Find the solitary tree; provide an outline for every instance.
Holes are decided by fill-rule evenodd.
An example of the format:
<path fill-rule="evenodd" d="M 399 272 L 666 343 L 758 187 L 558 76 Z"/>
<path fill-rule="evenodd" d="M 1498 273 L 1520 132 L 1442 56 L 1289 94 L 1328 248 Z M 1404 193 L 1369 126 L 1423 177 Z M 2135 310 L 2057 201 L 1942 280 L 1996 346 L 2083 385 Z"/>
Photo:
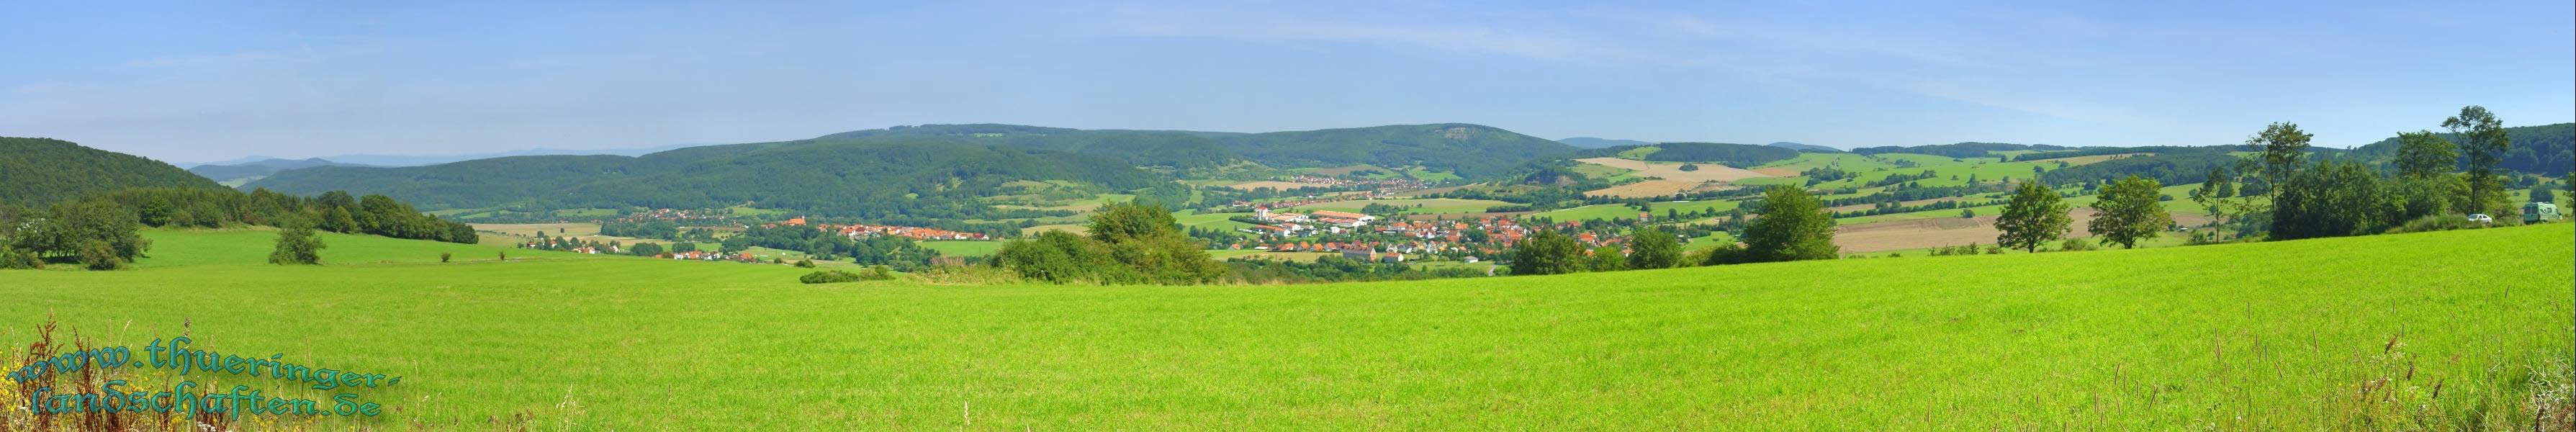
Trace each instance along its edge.
<path fill-rule="evenodd" d="M 2131 175 L 2103 188 L 2098 200 L 2091 205 L 2098 213 L 2088 222 L 2088 231 L 2103 238 L 2105 243 L 2118 243 L 2124 248 L 2133 248 L 2137 241 L 2156 237 L 2173 222 L 2169 212 L 2158 202 L 2160 182 Z"/>
<path fill-rule="evenodd" d="M 268 258 L 268 263 L 282 265 L 313 265 L 321 263 L 317 252 L 327 246 L 316 235 L 312 223 L 299 219 L 288 221 L 285 227 L 278 231 L 278 237 L 272 252 Z"/>
<path fill-rule="evenodd" d="M 2253 151 L 2258 153 L 2250 162 L 2255 166 L 2248 171 L 2259 173 L 2268 185 L 2278 186 L 2300 167 L 2313 135 L 2302 131 L 2293 123 L 2282 122 L 2269 125 L 2266 129 L 2247 140 L 2246 145 Z M 2266 191 L 2266 195 L 2277 195 L 2277 186 Z"/>
<path fill-rule="evenodd" d="M 1585 264 L 1579 261 L 1583 248 L 1571 237 L 1551 231 L 1541 231 L 1515 244 L 1510 271 L 1516 275 L 1539 275 L 1572 273 L 1580 270 Z"/>
<path fill-rule="evenodd" d="M 2464 209 L 2467 213 L 2486 213 L 2497 210 L 2503 203 L 2503 183 L 2493 171 L 2502 156 L 2511 146 L 2510 139 L 2497 118 L 2485 108 L 2473 105 L 2462 108 L 2459 115 L 2445 119 L 2442 125 L 2461 139 L 2462 155 L 2467 163 L 2471 199 L 2468 207 Z"/>
<path fill-rule="evenodd" d="M 2455 146 L 2449 141 L 2429 131 L 2399 132 L 2400 147 L 2394 161 L 2402 177 L 2413 179 L 2429 178 L 2452 172 L 2457 164 L 2459 156 Z"/>
<path fill-rule="evenodd" d="M 1631 252 L 1627 258 L 1627 267 L 1633 269 L 1654 269 L 1674 267 L 1678 264 L 1681 254 L 1678 241 L 1673 234 L 1656 227 L 1641 227 L 1631 232 Z"/>
<path fill-rule="evenodd" d="M 2059 239 L 2070 230 L 2071 218 L 2068 214 L 2068 207 L 2054 190 L 2034 180 L 2022 182 L 1994 224 L 2001 232 L 1996 240 L 2001 247 L 2026 250 L 2032 252 L 2045 243 Z"/>
<path fill-rule="evenodd" d="M 1762 213 L 1751 221 L 1745 228 L 1745 262 L 1784 261 L 1837 258 L 1840 249 L 1832 243 L 1835 221 L 1824 210 L 1822 202 L 1801 188 L 1775 185 L 1766 190 Z"/>

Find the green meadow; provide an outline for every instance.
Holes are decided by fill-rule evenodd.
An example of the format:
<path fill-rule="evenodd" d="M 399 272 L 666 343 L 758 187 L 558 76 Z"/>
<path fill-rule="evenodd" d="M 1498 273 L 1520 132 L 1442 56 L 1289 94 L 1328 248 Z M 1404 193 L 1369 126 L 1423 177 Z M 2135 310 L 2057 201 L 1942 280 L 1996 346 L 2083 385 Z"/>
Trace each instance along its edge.
<path fill-rule="evenodd" d="M 289 360 L 404 376 L 402 385 L 359 392 L 389 408 L 380 427 L 567 430 L 664 429 L 844 430 L 849 429 L 1581 429 L 1956 430 L 1960 429 L 2257 430 L 2472 428 L 2530 424 L 2536 396 L 2570 394 L 2572 224 L 2242 244 L 2086 252 L 1833 260 L 1568 275 L 1283 286 L 933 285 L 909 281 L 800 285 L 794 267 L 579 255 L 326 234 L 325 267 L 261 265 L 271 235 L 261 231 L 152 231 L 153 253 L 130 272 L 0 271 L 0 351 L 22 348 L 48 319 L 99 343 L 134 346 L 184 332 L 219 353 L 283 353 Z M 262 380 L 242 383 L 289 394 L 288 387 Z"/>

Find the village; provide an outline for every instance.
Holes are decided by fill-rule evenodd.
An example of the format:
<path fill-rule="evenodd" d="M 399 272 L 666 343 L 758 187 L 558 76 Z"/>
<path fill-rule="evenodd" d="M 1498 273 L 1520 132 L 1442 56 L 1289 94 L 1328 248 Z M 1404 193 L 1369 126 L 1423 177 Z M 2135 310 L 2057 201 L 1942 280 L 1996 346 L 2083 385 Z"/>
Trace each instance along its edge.
<path fill-rule="evenodd" d="M 1575 222 L 1559 222 L 1545 226 L 1533 226 L 1510 217 L 1498 216 L 1452 220 L 1402 220 L 1384 221 L 1373 215 L 1337 211 L 1321 210 L 1304 213 L 1275 212 L 1266 206 L 1260 206 L 1249 219 L 1260 223 L 1237 231 L 1252 234 L 1255 238 L 1213 246 L 1221 249 L 1284 252 L 1332 252 L 1357 261 L 1400 262 L 1434 256 L 1472 263 L 1491 259 L 1541 229 L 1582 232 L 1583 225 Z M 1587 249 L 1608 246 L 1626 248 L 1629 239 L 1618 234 L 1581 232 L 1572 236 Z"/>

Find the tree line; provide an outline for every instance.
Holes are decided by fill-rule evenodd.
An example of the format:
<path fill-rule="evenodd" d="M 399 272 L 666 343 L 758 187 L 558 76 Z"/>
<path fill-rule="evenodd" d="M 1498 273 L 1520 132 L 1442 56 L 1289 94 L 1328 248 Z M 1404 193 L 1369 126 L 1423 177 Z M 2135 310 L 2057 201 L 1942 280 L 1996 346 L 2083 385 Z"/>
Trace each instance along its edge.
<path fill-rule="evenodd" d="M 11 206 L 0 207 L 0 268 L 35 268 L 51 262 L 80 264 L 85 269 L 110 270 L 124 267 L 147 253 L 151 243 L 136 231 L 142 227 L 207 228 L 246 225 L 315 229 L 332 232 L 475 244 L 479 238 L 471 226 L 420 213 L 409 205 L 381 195 L 353 196 L 343 191 L 332 191 L 307 199 L 261 189 L 246 193 L 220 188 L 134 188 L 95 194 L 39 209 Z M 300 256 L 309 254 L 300 250 L 290 255 Z M 319 250 L 319 240 L 308 243 Z"/>

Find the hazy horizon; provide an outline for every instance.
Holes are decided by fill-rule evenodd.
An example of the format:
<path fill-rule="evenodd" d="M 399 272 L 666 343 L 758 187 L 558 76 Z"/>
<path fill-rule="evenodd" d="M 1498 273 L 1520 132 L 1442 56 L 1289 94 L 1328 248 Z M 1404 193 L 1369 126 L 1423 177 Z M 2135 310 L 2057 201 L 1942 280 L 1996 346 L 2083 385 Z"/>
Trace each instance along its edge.
<path fill-rule="evenodd" d="M 1763 5 L 1612 7 L 1526 3 L 1479 5 L 1422 2 L 1229 6 L 1135 3 L 1106 6 L 985 3 L 890 7 L 809 4 L 763 9 L 640 3 L 612 8 L 519 4 L 183 6 L 147 5 L 34 5 L 0 21 L 0 38 L 52 41 L 12 49 L 0 74 L 0 136 L 50 137 L 182 164 L 256 155 L 296 159 L 346 154 L 453 155 L 544 148 L 578 151 L 802 139 L 836 132 L 935 123 L 1002 123 L 1075 128 L 1261 132 L 1429 123 L 1477 123 L 1540 137 L 1759 143 L 1786 141 L 1842 148 L 1979 141 L 2094 146 L 2233 144 L 2276 120 L 2300 123 L 2325 147 L 2358 146 L 2410 130 L 2429 129 L 2464 105 L 2486 105 L 2512 127 L 2576 120 L 2576 33 L 2564 24 L 2572 5 L 2540 2 L 2442 6 L 2346 3 L 2089 5 L 1999 3 L 1871 6 Z"/>

